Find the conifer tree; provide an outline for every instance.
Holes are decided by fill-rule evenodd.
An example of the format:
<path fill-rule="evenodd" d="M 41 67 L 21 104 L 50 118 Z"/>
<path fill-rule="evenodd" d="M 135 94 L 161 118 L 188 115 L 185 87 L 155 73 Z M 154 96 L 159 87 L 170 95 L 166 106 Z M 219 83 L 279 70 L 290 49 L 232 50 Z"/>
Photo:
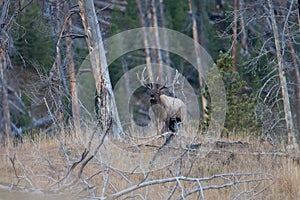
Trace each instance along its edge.
<path fill-rule="evenodd" d="M 45 19 L 42 12 L 39 7 L 36 3 L 32 2 L 18 17 L 16 21 L 17 25 L 14 34 L 14 45 L 18 53 L 14 57 L 15 62 L 20 65 L 24 64 L 29 67 L 33 66 L 38 67 L 41 72 L 47 73 L 51 67 L 53 62 L 53 57 L 51 56 L 53 52 L 53 39 L 50 34 L 50 31 L 48 27 Z"/>

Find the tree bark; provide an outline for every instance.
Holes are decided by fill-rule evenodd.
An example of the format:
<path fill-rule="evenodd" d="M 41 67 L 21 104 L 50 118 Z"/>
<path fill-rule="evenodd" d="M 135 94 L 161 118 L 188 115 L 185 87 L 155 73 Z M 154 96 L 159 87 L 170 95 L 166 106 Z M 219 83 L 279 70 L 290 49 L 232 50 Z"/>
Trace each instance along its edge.
<path fill-rule="evenodd" d="M 203 24 L 203 20 L 202 5 L 202 0 L 198 0 L 197 3 L 198 1 L 197 6 L 197 10 L 198 20 L 196 20 L 197 24 L 198 24 L 197 26 L 199 38 L 199 41 L 198 41 L 203 47 L 204 43 L 204 39 L 203 32 L 204 34 Z"/>
<path fill-rule="evenodd" d="M 12 23 L 16 16 L 18 12 L 17 7 L 13 15 L 8 20 L 9 9 L 10 5 L 10 1 L 6 0 L 0 5 L 1 10 L 0 23 L 0 85 L 2 93 L 2 111 L 1 109 L 0 112 L 0 116 L 3 117 L 3 122 L 1 118 L 0 120 L 0 129 L 4 130 L 0 132 L 0 143 L 1 141 L 3 145 L 7 144 L 11 133 L 11 123 L 10 112 L 8 95 L 7 88 L 7 83 L 6 79 L 5 72 L 8 67 L 7 65 L 9 42 L 9 38 L 8 31 L 10 30 L 11 26 Z M 3 112 L 2 114 L 1 111 Z"/>
<path fill-rule="evenodd" d="M 52 83 L 51 88 L 53 91 L 54 96 L 53 97 L 53 103 L 54 105 L 50 107 L 54 110 L 54 111 L 57 122 L 58 130 L 59 133 L 63 133 L 64 129 L 63 120 L 62 100 L 63 90 L 63 78 L 62 62 L 60 44 L 60 34 L 62 27 L 62 21 L 61 21 L 63 18 L 61 14 L 62 13 L 61 6 L 61 2 L 58 0 L 56 0 L 55 5 L 55 14 L 54 21 L 55 31 L 57 39 L 56 50 L 56 54 L 55 61 L 50 72 L 50 76 L 51 82 Z"/>
<path fill-rule="evenodd" d="M 167 26 L 167 20 L 165 15 L 164 2 L 163 0 L 159 0 L 159 11 L 161 22 L 161 27 L 166 28 Z M 171 67 L 171 63 L 169 51 L 161 51 L 162 56 L 163 60 L 163 63 L 167 66 Z M 169 47 L 169 40 L 168 36 L 166 32 L 164 32 L 162 38 L 163 36 L 163 46 L 168 49 Z M 167 80 L 172 80 L 172 75 L 168 69 L 166 73 Z"/>
<path fill-rule="evenodd" d="M 300 0 L 298 0 L 298 23 L 299 33 L 300 31 Z"/>
<path fill-rule="evenodd" d="M 232 51 L 233 61 L 233 67 L 235 72 L 237 72 L 238 68 L 237 70 L 237 14 L 238 4 L 238 0 L 234 0 L 234 19 L 233 23 L 234 21 L 233 34 L 233 47 Z"/>
<path fill-rule="evenodd" d="M 7 89 L 7 85 L 6 81 L 5 72 L 7 68 L 7 56 L 8 42 L 9 38 L 7 33 L 4 30 L 0 31 L 0 42 L 1 40 L 0 47 L 0 85 L 2 88 L 2 106 L 3 114 L 0 113 L 0 116 L 3 115 L 4 124 L 4 129 L 2 129 L 3 127 L 0 126 L 0 128 L 5 131 L 4 132 L 4 134 L 1 130 L 2 135 L 1 135 L 0 139 L 3 144 L 6 144 L 11 132 L 10 119 L 9 105 Z M 0 124 L 1 126 L 1 121 L 3 120 L 0 120 Z"/>
<path fill-rule="evenodd" d="M 79 110 L 78 97 L 76 87 L 76 78 L 75 65 L 74 60 L 72 54 L 72 40 L 70 36 L 67 36 L 66 39 L 66 55 L 68 63 L 69 69 L 70 92 L 71 97 L 72 109 L 72 114 L 74 126 L 76 132 L 79 133 L 81 132 L 80 121 Z M 72 22 L 71 21 L 71 17 L 68 22 L 67 29 L 67 35 L 69 35 Z M 68 12 L 68 2 L 65 2 L 65 11 Z"/>
<path fill-rule="evenodd" d="M 288 139 L 288 143 L 292 145 L 296 148 L 298 148 L 296 137 L 296 133 L 295 133 L 291 110 L 289 97 L 287 85 L 286 77 L 283 64 L 283 60 L 282 56 L 281 49 L 279 42 L 279 34 L 276 21 L 273 7 L 272 0 L 268 0 L 270 15 L 275 43 L 277 60 L 278 64 L 278 70 L 280 81 L 283 100 L 283 104 L 285 116 L 285 120 L 287 131 Z"/>
<path fill-rule="evenodd" d="M 197 23 L 194 15 L 193 8 L 191 0 L 188 0 L 189 10 L 189 11 L 191 15 L 192 23 L 192 27 L 194 43 L 195 52 L 197 61 L 198 75 L 199 81 L 199 85 L 202 91 L 205 87 L 204 86 L 203 76 L 202 73 L 202 59 L 199 51 L 199 47 L 198 43 L 199 39 L 197 29 Z M 203 92 L 201 92 L 202 105 L 203 113 L 202 117 L 205 122 L 208 118 L 207 111 L 207 100 Z"/>
<path fill-rule="evenodd" d="M 156 28 L 154 31 L 155 40 L 154 47 L 155 47 L 154 50 L 156 56 L 156 60 L 159 65 L 158 66 L 158 70 L 156 75 L 158 79 L 158 82 L 161 83 L 162 81 L 162 63 L 163 65 L 161 50 L 160 45 L 160 41 L 159 37 L 160 37 L 158 32 Z M 157 16 L 157 14 L 155 0 L 151 0 L 151 4 L 150 4 L 151 9 L 152 23 L 153 27 L 158 27 Z"/>
<path fill-rule="evenodd" d="M 151 57 L 149 48 L 145 48 L 145 53 L 146 61 L 147 71 L 150 78 L 150 82 L 153 82 L 153 73 L 151 67 Z M 142 8 L 140 0 L 136 0 L 137 11 L 140 25 L 141 27 L 145 27 L 145 21 L 144 21 Z M 147 38 L 147 34 L 146 31 L 143 31 L 143 38 L 144 46 L 147 47 L 149 43 Z"/>
<path fill-rule="evenodd" d="M 4 129 L 3 135 L 0 134 L 0 143 L 2 139 L 2 141 L 5 145 L 7 143 L 9 138 L 11 134 L 11 124 L 10 111 L 8 95 L 8 91 L 7 82 L 5 74 L 6 69 L 11 65 L 10 60 L 8 55 L 9 45 L 9 32 L 13 25 L 14 21 L 18 14 L 30 4 L 32 0 L 26 3 L 23 7 L 20 1 L 15 1 L 5 0 L 1 2 L 0 9 L 1 9 L 0 20 L 0 86 L 2 89 L 2 105 L 3 113 L 4 114 L 0 113 L 1 118 L 3 115 L 4 124 Z M 0 128 L 3 128 L 1 125 L 1 119 L 0 122 Z M 9 5 L 13 2 L 13 6 Z M 10 8 L 14 8 L 11 11 Z"/>
<path fill-rule="evenodd" d="M 165 16 L 164 7 L 164 2 L 163 0 L 159 0 L 159 8 L 161 20 L 161 27 L 167 27 L 167 21 Z M 170 66 L 170 57 L 169 52 L 165 51 L 164 54 L 165 58 L 165 62 L 167 66 Z M 170 46 L 167 44 L 169 43 L 168 39 L 168 35 L 165 33 L 164 32 L 163 37 L 164 46 L 166 47 Z"/>
<path fill-rule="evenodd" d="M 121 139 L 124 133 L 123 132 L 119 118 L 115 101 L 110 79 L 108 69 L 104 47 L 101 34 L 100 28 L 94 6 L 93 1 L 87 0 L 79 0 L 78 2 L 80 10 L 80 14 L 82 21 L 83 26 L 86 34 L 86 41 L 88 46 L 90 58 L 91 63 L 94 77 L 96 84 L 96 101 L 99 106 L 99 116 L 98 114 L 100 124 L 104 132 L 111 127 L 110 125 L 112 121 L 112 129 L 110 129 L 115 139 Z"/>
<path fill-rule="evenodd" d="M 248 56 L 249 55 L 247 41 L 247 34 L 245 28 L 245 24 L 244 19 L 243 12 L 242 12 L 244 8 L 244 0 L 239 0 L 240 19 L 240 23 L 241 31 L 242 34 L 241 37 L 242 52 L 244 56 Z"/>
<path fill-rule="evenodd" d="M 295 107 L 295 112 L 294 114 L 296 115 L 295 120 L 296 125 L 295 126 L 299 132 L 300 128 L 300 78 L 299 71 L 297 63 L 296 54 L 291 38 L 291 34 L 289 30 L 290 29 L 287 29 L 288 41 L 288 45 L 290 50 L 292 61 L 293 66 L 292 75 L 293 76 L 295 80 L 295 84 L 294 88 L 295 96 L 296 97 L 294 101 Z M 300 141 L 300 133 L 298 136 L 298 141 Z"/>

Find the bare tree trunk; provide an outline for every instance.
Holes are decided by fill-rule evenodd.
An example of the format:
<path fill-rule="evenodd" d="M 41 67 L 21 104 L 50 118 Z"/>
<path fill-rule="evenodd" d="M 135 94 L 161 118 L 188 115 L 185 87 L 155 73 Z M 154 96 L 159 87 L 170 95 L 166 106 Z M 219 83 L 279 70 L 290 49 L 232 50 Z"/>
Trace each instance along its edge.
<path fill-rule="evenodd" d="M 161 26 L 165 28 L 167 25 L 167 21 L 165 16 L 164 7 L 164 2 L 163 0 L 159 0 L 159 8 L 161 20 Z M 166 51 L 164 52 L 165 58 L 165 62 L 167 66 L 170 66 L 171 62 L 170 61 L 170 56 L 168 51 Z M 168 35 L 165 33 L 163 34 L 163 38 L 164 46 L 167 47 L 168 47 L 168 43 L 169 43 L 168 39 Z"/>
<path fill-rule="evenodd" d="M 295 83 L 294 90 L 296 95 L 296 99 L 294 100 L 295 104 L 295 116 L 296 114 L 295 121 L 296 125 L 295 125 L 298 131 L 300 130 L 300 78 L 299 71 L 297 63 L 296 55 L 294 47 L 291 39 L 291 35 L 289 29 L 287 29 L 288 40 L 288 44 L 290 51 L 292 60 L 293 68 L 293 72 L 292 70 L 293 75 L 292 75 L 295 79 Z M 300 141 L 300 134 L 298 134 L 298 141 Z"/>
<path fill-rule="evenodd" d="M 281 48 L 279 42 L 279 34 L 275 17 L 272 1 L 268 0 L 269 10 L 270 8 L 270 14 L 273 31 L 275 43 L 277 60 L 278 62 L 278 70 L 281 86 L 283 101 L 284 111 L 285 115 L 285 119 L 288 137 L 288 143 L 293 145 L 296 148 L 298 148 L 294 126 L 292 118 L 290 103 L 287 85 L 286 77 L 283 65 L 283 60 L 281 52 Z"/>
<path fill-rule="evenodd" d="M 80 121 L 79 110 L 78 97 L 76 87 L 76 78 L 75 65 L 72 54 L 72 41 L 70 36 L 69 36 L 67 37 L 66 38 L 66 55 L 68 63 L 69 69 L 70 92 L 71 97 L 72 109 L 72 114 L 75 131 L 79 133 L 81 132 Z M 68 23 L 67 30 L 67 34 L 70 34 L 71 22 L 71 18 L 70 18 Z M 67 13 L 68 11 L 68 9 L 66 7 L 68 7 L 68 5 L 65 5 L 65 10 Z M 67 2 L 64 3 L 67 4 L 69 3 Z"/>
<path fill-rule="evenodd" d="M 198 21 L 197 31 L 199 36 L 199 41 L 198 41 L 202 46 L 204 45 L 203 26 L 203 21 L 202 6 L 202 0 L 198 0 L 197 9 L 198 20 L 195 21 Z"/>
<path fill-rule="evenodd" d="M 158 82 L 161 83 L 162 81 L 162 64 L 163 64 L 161 51 L 160 48 L 160 37 L 158 32 L 156 28 L 154 31 L 155 41 L 155 46 L 154 53 L 155 51 L 156 60 L 159 65 L 158 67 L 159 67 L 156 76 L 157 74 Z M 151 0 L 151 11 L 152 21 L 153 27 L 158 27 L 157 19 L 157 15 L 156 8 L 155 0 Z"/>
<path fill-rule="evenodd" d="M 123 135 L 123 132 L 119 118 L 112 88 L 109 75 L 105 52 L 101 34 L 100 28 L 94 6 L 93 1 L 89 1 L 79 0 L 78 2 L 80 10 L 80 14 L 86 35 L 86 39 L 89 51 L 91 63 L 96 84 L 97 95 L 96 100 L 99 105 L 99 114 L 98 116 L 102 127 L 104 131 L 111 127 L 110 124 L 112 124 L 112 128 L 111 130 L 115 138 L 121 139 Z"/>
<path fill-rule="evenodd" d="M 244 0 L 239 0 L 239 6 L 240 14 L 240 18 L 241 34 L 242 32 L 241 39 L 241 43 L 243 52 L 242 52 L 244 56 L 248 56 L 249 55 L 247 41 L 247 32 L 246 34 L 244 19 L 243 12 L 242 12 L 244 8 Z"/>
<path fill-rule="evenodd" d="M 146 63 L 147 69 L 150 79 L 151 82 L 153 82 L 153 73 L 151 67 L 151 57 L 149 48 L 145 48 L 144 51 L 145 51 Z M 136 0 L 137 9 L 138 13 L 139 22 L 141 27 L 145 27 L 145 21 L 144 21 L 142 8 L 140 0 Z M 147 35 L 146 31 L 143 31 L 143 39 L 144 45 L 145 47 L 149 46 L 148 39 L 147 40 Z"/>
<path fill-rule="evenodd" d="M 53 107 L 55 115 L 57 120 L 58 129 L 59 133 L 64 131 L 63 124 L 63 116 L 62 103 L 63 85 L 62 74 L 63 74 L 61 69 L 62 65 L 62 61 L 61 54 L 60 43 L 56 44 L 56 54 L 55 61 L 51 70 L 50 75 L 50 79 L 54 81 L 52 84 L 51 88 L 53 91 L 54 96 L 52 97 L 53 99 L 54 105 Z M 58 0 L 56 0 L 55 9 L 55 21 L 54 19 L 55 25 L 55 32 L 59 42 L 59 40 L 60 34 L 59 34 L 62 27 L 62 23 L 61 20 L 63 19 L 61 15 L 61 2 Z"/>
<path fill-rule="evenodd" d="M 299 33 L 300 31 L 300 0 L 298 0 L 298 23 Z"/>
<path fill-rule="evenodd" d="M 237 14 L 238 4 L 238 0 L 234 0 L 234 19 L 233 36 L 233 47 L 232 52 L 233 60 L 234 70 L 236 73 L 238 69 L 237 68 Z"/>
<path fill-rule="evenodd" d="M 3 122 L 1 118 L 0 121 L 0 128 L 4 131 L 0 131 L 0 140 L 3 144 L 7 144 L 11 131 L 10 121 L 9 100 L 8 102 L 7 84 L 5 75 L 5 71 L 7 68 L 7 51 L 9 47 L 9 37 L 7 33 L 7 26 L 8 24 L 6 22 L 10 4 L 10 1 L 7 0 L 3 2 L 2 1 L 0 7 L 2 12 L 0 18 L 0 24 L 1 28 L 0 33 L 0 85 L 2 92 L 2 109 L 3 113 L 2 114 L 0 109 L 0 116 L 3 117 Z"/>
<path fill-rule="evenodd" d="M 201 89 L 204 89 L 204 82 L 202 76 L 202 59 L 199 50 L 198 41 L 199 41 L 197 29 L 197 25 L 193 10 L 193 8 L 191 0 L 188 0 L 189 8 L 189 12 L 191 13 L 192 23 L 192 29 L 193 33 L 194 45 L 197 62 L 198 73 L 199 83 Z M 202 116 L 204 121 L 206 121 L 208 119 L 207 112 L 207 100 L 203 92 L 201 92 L 202 106 L 203 111 L 203 115 Z"/>
<path fill-rule="evenodd" d="M 27 2 L 21 9 L 22 5 L 20 1 L 15 1 L 5 0 L 0 2 L 0 7 L 1 11 L 0 18 L 0 82 L 2 90 L 2 103 L 3 115 L 0 110 L 0 116 L 3 117 L 4 123 L 3 135 L 1 135 L 2 132 L 0 131 L 0 143 L 2 139 L 2 141 L 5 145 L 7 143 L 9 138 L 11 134 L 11 123 L 9 103 L 7 87 L 7 83 L 5 75 L 6 70 L 10 64 L 10 60 L 8 55 L 9 45 L 9 34 L 8 36 L 10 30 L 13 26 L 15 19 L 19 13 L 21 11 L 27 7 L 32 1 Z M 0 119 L 0 128 L 3 128 L 1 122 L 2 124 L 2 119 Z M 14 10 L 10 10 L 11 7 Z M 9 5 L 12 3 L 14 5 Z"/>
<path fill-rule="evenodd" d="M 167 22 L 164 9 L 164 2 L 163 0 L 159 0 L 159 11 L 161 22 L 161 27 L 166 28 L 167 26 Z M 169 51 L 161 51 L 162 56 L 163 60 L 163 63 L 167 66 L 171 67 L 171 63 Z M 163 36 L 162 34 L 163 40 L 163 46 L 168 49 L 169 47 L 169 39 L 167 34 L 164 30 Z M 175 77 L 172 77 L 172 75 L 168 69 L 166 72 L 166 73 L 167 80 L 171 80 Z"/>
<path fill-rule="evenodd" d="M 0 42 L 1 40 L 0 47 L 0 85 L 2 88 L 2 104 L 3 114 L 4 124 L 4 132 L 3 134 L 0 138 L 1 139 L 3 144 L 6 144 L 11 132 L 10 119 L 9 103 L 8 99 L 7 86 L 5 74 L 5 70 L 7 67 L 7 54 L 8 42 L 9 38 L 6 32 L 4 31 L 0 31 Z M 0 119 L 0 124 L 1 126 L 1 121 Z M 0 129 L 1 128 L 3 128 L 3 127 L 0 126 Z M 1 112 L 0 115 L 1 117 Z"/>

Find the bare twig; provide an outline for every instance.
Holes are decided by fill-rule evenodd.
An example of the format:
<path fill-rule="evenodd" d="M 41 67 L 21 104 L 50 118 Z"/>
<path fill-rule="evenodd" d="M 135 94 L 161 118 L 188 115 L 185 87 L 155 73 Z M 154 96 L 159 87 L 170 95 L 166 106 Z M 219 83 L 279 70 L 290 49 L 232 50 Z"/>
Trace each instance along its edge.
<path fill-rule="evenodd" d="M 18 180 L 16 185 L 20 185 L 19 184 L 22 179 L 26 181 L 30 186 L 32 188 L 34 188 L 32 181 L 28 178 L 26 174 L 26 170 L 24 166 L 20 161 L 16 159 L 16 155 L 15 153 L 13 157 L 9 157 L 9 159 L 11 162 L 14 172 L 15 175 L 17 179 Z M 23 176 L 19 175 L 18 174 L 15 164 L 16 160 L 21 168 L 22 168 L 23 172 Z"/>
<path fill-rule="evenodd" d="M 109 125 L 106 129 L 105 133 L 101 135 L 100 141 L 98 145 L 92 155 L 83 162 L 78 173 L 78 178 L 80 178 L 82 174 L 84 168 L 88 163 L 89 161 L 93 159 L 95 155 L 99 152 L 100 148 L 101 147 L 103 143 L 105 138 L 109 132 L 112 124 L 112 120 L 111 118 Z"/>
<path fill-rule="evenodd" d="M 203 178 L 187 177 L 182 176 L 155 180 L 144 182 L 137 185 L 132 186 L 123 190 L 112 195 L 107 197 L 107 199 L 115 199 L 134 191 L 142 188 L 148 186 L 167 183 L 172 182 L 186 181 L 187 182 L 197 182 L 195 183 L 211 181 L 218 178 L 222 179 L 227 182 L 226 183 L 218 185 L 214 185 L 198 188 L 189 192 L 183 196 L 184 198 L 196 192 L 201 191 L 215 189 L 219 189 L 232 186 L 241 183 L 253 182 L 258 181 L 268 181 L 272 180 L 272 176 L 268 174 L 265 174 L 261 172 L 254 172 L 250 173 L 234 173 L 222 174 L 218 174 L 208 177 Z M 249 180 L 236 180 L 238 176 L 239 177 L 252 177 L 256 175 L 259 176 L 265 175 L 267 177 L 265 178 L 253 178 Z"/>

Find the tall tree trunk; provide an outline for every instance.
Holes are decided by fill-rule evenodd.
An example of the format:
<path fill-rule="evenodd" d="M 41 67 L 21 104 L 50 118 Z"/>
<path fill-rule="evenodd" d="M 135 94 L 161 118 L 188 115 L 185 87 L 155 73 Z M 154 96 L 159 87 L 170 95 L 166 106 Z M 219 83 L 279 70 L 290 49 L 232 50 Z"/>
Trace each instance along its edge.
<path fill-rule="evenodd" d="M 5 72 L 10 64 L 10 60 L 8 55 L 9 45 L 9 34 L 10 30 L 13 26 L 14 22 L 20 11 L 24 9 L 28 5 L 32 2 L 31 1 L 22 8 L 20 7 L 22 6 L 21 2 L 17 1 L 3 0 L 5 1 L 0 2 L 0 8 L 1 12 L 0 17 L 0 85 L 2 92 L 2 107 L 3 113 L 0 112 L 0 116 L 3 117 L 4 123 L 4 129 L 2 126 L 2 119 L 0 119 L 0 127 L 4 132 L 0 131 L 0 142 L 3 142 L 3 145 L 7 143 L 11 134 L 11 124 L 10 111 L 8 95 L 7 86 L 7 82 Z M 10 10 L 11 7 L 15 10 Z M 14 5 L 9 5 L 12 3 Z"/>
<path fill-rule="evenodd" d="M 298 0 L 298 23 L 299 33 L 300 31 L 300 0 Z"/>
<path fill-rule="evenodd" d="M 204 34 L 203 25 L 203 20 L 202 5 L 202 1 L 204 0 L 198 0 L 197 3 L 197 10 L 198 20 L 196 20 L 197 24 L 197 30 L 199 37 L 199 41 L 198 41 L 203 47 L 204 43 L 204 39 L 203 32 Z"/>
<path fill-rule="evenodd" d="M 234 0 L 234 19 L 233 23 L 234 21 L 233 34 L 233 47 L 232 52 L 233 60 L 234 70 L 236 73 L 238 69 L 237 68 L 237 16 L 238 4 L 238 0 Z"/>
<path fill-rule="evenodd" d="M 79 110 L 78 97 L 76 87 L 76 78 L 75 65 L 72 53 L 72 40 L 70 36 L 66 37 L 66 55 L 68 63 L 69 73 L 70 91 L 72 107 L 72 114 L 75 131 L 78 133 L 81 133 L 80 121 Z M 70 34 L 71 22 L 71 18 L 70 18 L 66 29 L 67 34 Z M 68 2 L 65 2 L 65 11 L 68 12 Z"/>
<path fill-rule="evenodd" d="M 0 128 L 5 131 L 4 132 L 0 132 L 3 133 L 3 135 L 1 135 L 0 139 L 3 144 L 6 144 L 11 132 L 10 119 L 9 103 L 8 99 L 7 86 L 5 72 L 7 68 L 7 55 L 8 43 L 9 39 L 8 35 L 5 31 L 1 30 L 0 33 L 0 42 L 1 40 L 0 47 L 0 85 L 2 92 L 2 105 L 3 115 L 0 112 L 0 116 L 2 115 L 4 120 L 4 129 L 2 129 L 1 125 Z M 0 120 L 0 126 L 2 121 L 3 120 Z"/>
<path fill-rule="evenodd" d="M 98 116 L 104 132 L 108 129 L 113 133 L 115 139 L 121 139 L 123 135 L 123 130 L 119 118 L 109 75 L 105 52 L 101 34 L 100 28 L 94 6 L 93 1 L 85 0 L 79 0 L 78 2 L 80 10 L 80 14 L 85 32 L 87 37 L 86 38 L 87 43 L 94 77 L 96 84 L 97 95 L 96 100 L 99 106 L 99 114 Z"/>
<path fill-rule="evenodd" d="M 167 28 L 167 21 L 165 16 L 164 7 L 164 2 L 163 0 L 159 0 L 159 8 L 161 20 L 161 26 L 165 28 L 166 26 Z M 166 51 L 164 52 L 165 58 L 165 62 L 167 66 L 170 66 L 170 56 L 168 51 Z M 166 47 L 168 47 L 168 43 L 169 43 L 168 39 L 168 35 L 164 32 L 163 36 L 163 40 L 164 44 L 162 44 Z"/>
<path fill-rule="evenodd" d="M 247 35 L 245 27 L 243 12 L 244 6 L 244 0 L 239 0 L 240 19 L 240 24 L 242 36 L 241 34 L 241 42 L 243 53 L 244 56 L 248 56 L 249 55 L 247 41 Z"/>
<path fill-rule="evenodd" d="M 167 22 L 164 9 L 164 2 L 163 0 L 159 0 L 159 11 L 161 22 L 161 27 L 166 28 L 167 26 Z M 162 57 L 164 61 L 162 62 L 167 66 L 171 67 L 171 63 L 169 51 L 161 51 Z M 167 34 L 164 30 L 163 36 L 162 34 L 163 40 L 163 46 L 168 49 L 169 47 L 169 39 Z M 167 81 L 168 80 L 172 80 L 172 75 L 168 69 L 166 72 Z"/>
<path fill-rule="evenodd" d="M 154 45 L 155 49 L 154 50 L 156 58 L 157 63 L 159 64 L 158 66 L 158 70 L 156 76 L 157 74 L 158 82 L 161 83 L 162 81 L 162 64 L 163 64 L 161 51 L 160 48 L 160 37 L 158 32 L 156 28 L 155 30 L 151 30 L 154 31 L 155 42 Z M 155 0 L 151 0 L 151 9 L 152 23 L 153 27 L 158 27 L 157 17 L 156 6 Z"/>
<path fill-rule="evenodd" d="M 197 29 L 197 25 L 193 10 L 193 8 L 191 0 L 188 0 L 189 10 L 192 20 L 192 27 L 194 43 L 195 52 L 197 61 L 198 75 L 200 88 L 202 89 L 206 88 L 204 86 L 204 82 L 202 76 L 203 76 L 202 71 L 202 59 L 199 50 L 198 40 L 199 41 Z M 208 119 L 207 112 L 207 100 L 205 97 L 204 92 L 201 92 L 202 106 L 203 111 L 203 115 L 202 116 L 204 121 L 206 121 Z"/>
<path fill-rule="evenodd" d="M 288 143 L 293 145 L 296 148 L 298 148 L 296 137 L 296 133 L 295 133 L 291 110 L 289 97 L 287 85 L 286 77 L 283 64 L 283 60 L 282 56 L 281 49 L 279 42 L 279 34 L 275 17 L 272 1 L 268 0 L 268 2 L 270 13 L 271 20 L 273 31 L 275 43 L 277 60 L 278 64 L 278 70 L 280 81 L 282 93 L 284 110 L 285 116 L 285 120 L 287 131 L 288 139 Z"/>
<path fill-rule="evenodd" d="M 153 73 L 151 67 L 151 57 L 149 48 L 144 48 L 146 60 L 147 71 L 150 78 L 150 81 L 153 82 Z M 140 0 L 136 0 L 137 11 L 140 25 L 141 27 L 145 27 L 146 26 L 145 23 L 143 16 L 144 15 L 143 12 Z M 145 47 L 149 46 L 149 45 L 147 37 L 147 32 L 145 31 L 143 31 L 143 39 L 144 45 Z"/>
<path fill-rule="evenodd" d="M 294 89 L 296 96 L 295 101 L 294 99 L 295 107 L 295 116 L 296 114 L 295 121 L 296 125 L 295 126 L 299 132 L 300 128 L 300 78 L 299 71 L 297 63 L 296 54 L 291 38 L 291 34 L 288 28 L 287 30 L 288 40 L 288 44 L 290 51 L 292 60 L 293 68 L 293 72 L 292 70 L 293 75 L 292 75 L 295 79 L 295 84 Z M 298 141 L 300 141 L 300 134 L 298 134 Z"/>
<path fill-rule="evenodd" d="M 58 128 L 58 132 L 62 132 L 64 131 L 63 118 L 63 105 L 62 101 L 63 89 L 63 77 L 62 62 L 60 45 L 58 42 L 56 45 L 56 56 L 55 61 L 51 70 L 50 75 L 51 80 L 53 80 L 52 86 L 54 97 L 53 96 L 54 106 L 54 111 L 57 121 Z M 54 20 L 55 24 L 55 31 L 58 41 L 60 41 L 59 39 L 60 35 L 60 31 L 62 28 L 62 20 L 63 18 L 61 14 L 62 13 L 61 6 L 62 6 L 60 1 L 56 0 L 55 5 L 55 16 Z"/>

